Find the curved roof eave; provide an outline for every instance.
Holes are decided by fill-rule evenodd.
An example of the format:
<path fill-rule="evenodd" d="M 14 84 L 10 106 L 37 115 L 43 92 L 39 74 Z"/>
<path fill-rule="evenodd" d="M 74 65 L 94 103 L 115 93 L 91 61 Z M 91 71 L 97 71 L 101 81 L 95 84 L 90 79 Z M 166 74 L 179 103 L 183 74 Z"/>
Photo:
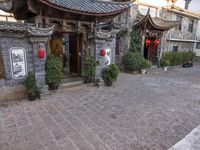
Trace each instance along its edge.
<path fill-rule="evenodd" d="M 100 12 L 102 13 L 97 12 L 93 12 L 80 10 L 67 7 L 64 7 L 51 2 L 46 0 L 37 0 L 40 2 L 44 4 L 49 6 L 50 7 L 63 11 L 72 13 L 82 15 L 92 16 L 99 17 L 104 17 L 108 16 L 117 15 L 126 11 L 131 7 L 131 3 L 124 2 L 124 5 L 126 5 L 126 7 L 113 11 L 107 12 Z"/>
<path fill-rule="evenodd" d="M 150 14 L 150 8 L 147 13 L 141 20 L 134 24 L 134 26 L 139 26 L 143 24 L 145 22 L 149 22 L 153 28 L 160 30 L 168 30 L 178 25 L 179 23 L 179 21 L 169 21 L 167 22 L 174 23 L 173 25 L 163 26 L 158 25 L 155 23 L 155 19 L 159 19 L 159 20 L 164 22 L 166 20 L 164 20 L 160 18 L 152 18 Z"/>

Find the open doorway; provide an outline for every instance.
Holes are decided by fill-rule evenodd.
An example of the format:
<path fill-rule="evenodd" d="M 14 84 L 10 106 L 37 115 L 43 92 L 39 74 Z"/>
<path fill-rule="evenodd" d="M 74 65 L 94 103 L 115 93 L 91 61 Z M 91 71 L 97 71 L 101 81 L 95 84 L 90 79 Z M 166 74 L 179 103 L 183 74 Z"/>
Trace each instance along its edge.
<path fill-rule="evenodd" d="M 61 58 L 63 63 L 63 70 L 65 78 L 79 76 L 81 75 L 81 34 L 73 33 L 60 33 L 57 32 L 53 34 L 52 37 L 50 44 L 51 48 L 51 54 L 55 55 Z"/>
<path fill-rule="evenodd" d="M 156 41 L 156 38 L 150 37 L 151 38 L 146 38 L 145 40 L 144 53 L 143 55 L 145 59 L 147 59 L 153 63 L 154 64 L 158 63 L 157 62 L 157 57 L 158 43 L 154 42 Z"/>

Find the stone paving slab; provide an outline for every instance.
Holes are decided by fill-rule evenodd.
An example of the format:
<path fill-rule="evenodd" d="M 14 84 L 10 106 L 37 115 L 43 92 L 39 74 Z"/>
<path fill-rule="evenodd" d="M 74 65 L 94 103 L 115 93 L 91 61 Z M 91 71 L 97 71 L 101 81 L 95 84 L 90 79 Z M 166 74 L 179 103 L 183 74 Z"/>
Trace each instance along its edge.
<path fill-rule="evenodd" d="M 98 88 L 92 86 L 69 89 L 62 93 L 57 93 L 46 99 L 32 102 L 26 100 L 9 102 L 0 104 L 0 150 L 164 150 L 168 149 L 183 138 L 193 129 L 200 124 L 200 66 L 196 66 L 192 68 L 172 68 L 167 72 L 160 71 L 155 74 L 152 72 L 146 75 L 140 75 L 120 74 L 118 81 L 111 87 L 102 87 Z"/>
<path fill-rule="evenodd" d="M 171 148 L 168 150 L 200 150 L 200 126 L 199 126 L 196 128 L 191 132 L 184 138 L 176 144 Z"/>

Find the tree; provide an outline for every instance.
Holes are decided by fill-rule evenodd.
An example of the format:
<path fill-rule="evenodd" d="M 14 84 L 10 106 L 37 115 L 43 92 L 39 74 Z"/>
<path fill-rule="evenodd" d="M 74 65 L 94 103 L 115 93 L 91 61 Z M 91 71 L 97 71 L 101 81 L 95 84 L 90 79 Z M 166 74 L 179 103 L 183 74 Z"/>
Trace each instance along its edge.
<path fill-rule="evenodd" d="M 141 30 L 138 28 L 132 27 L 132 30 L 130 34 L 130 38 L 131 38 L 129 51 L 132 52 L 140 52 L 142 45 L 142 41 Z"/>

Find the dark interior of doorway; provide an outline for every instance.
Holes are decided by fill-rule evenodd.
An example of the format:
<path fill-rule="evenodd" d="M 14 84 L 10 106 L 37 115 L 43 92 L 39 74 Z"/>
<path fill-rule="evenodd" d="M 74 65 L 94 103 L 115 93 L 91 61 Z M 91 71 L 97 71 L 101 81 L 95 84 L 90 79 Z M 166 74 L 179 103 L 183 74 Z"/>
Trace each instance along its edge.
<path fill-rule="evenodd" d="M 63 56 L 64 74 L 65 78 L 72 77 L 76 77 L 81 75 L 81 36 L 80 34 L 72 33 L 62 33 L 63 45 Z"/>
<path fill-rule="evenodd" d="M 150 39 L 150 43 L 148 46 L 145 42 L 144 46 L 145 44 L 144 49 L 144 53 L 143 54 L 144 58 L 152 62 L 153 65 L 157 65 L 157 58 L 158 60 L 157 55 L 157 51 L 158 47 L 159 46 L 155 45 L 154 41 L 157 39 L 154 37 L 148 37 L 150 38 L 146 38 L 145 41 L 148 39 L 149 41 Z"/>

